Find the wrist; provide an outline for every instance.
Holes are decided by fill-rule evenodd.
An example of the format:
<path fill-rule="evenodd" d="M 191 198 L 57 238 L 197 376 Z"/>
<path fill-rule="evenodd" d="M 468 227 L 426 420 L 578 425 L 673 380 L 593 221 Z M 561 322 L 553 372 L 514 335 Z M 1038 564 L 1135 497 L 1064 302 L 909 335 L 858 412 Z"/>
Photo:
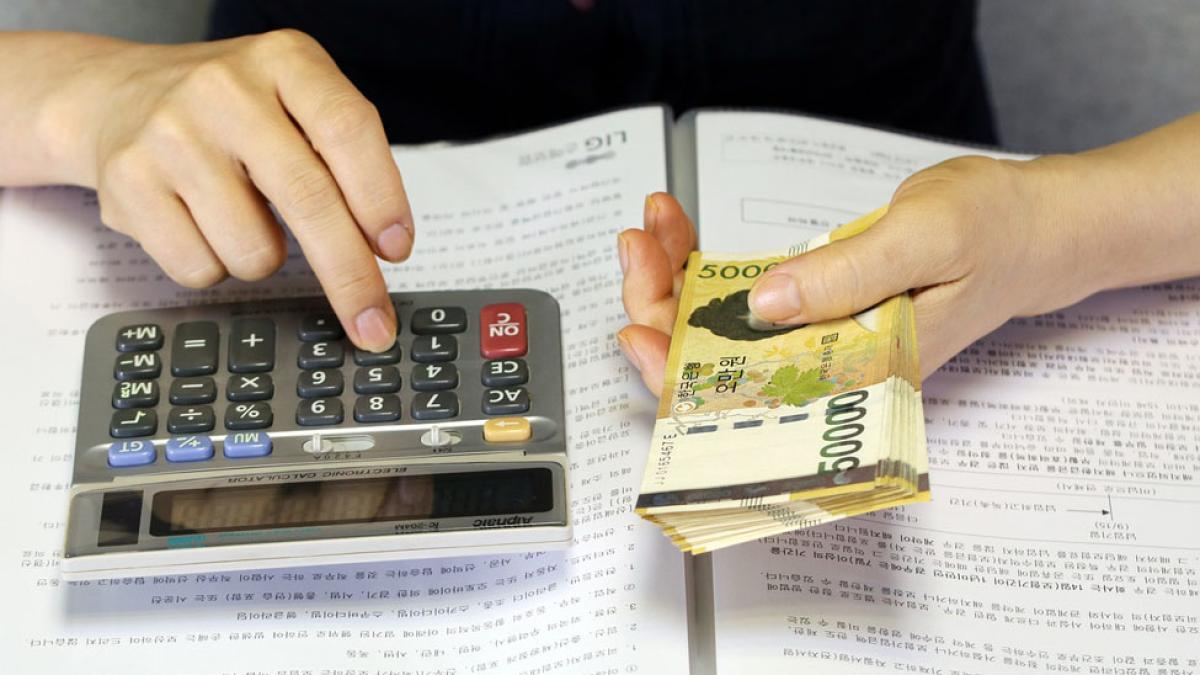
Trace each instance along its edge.
<path fill-rule="evenodd" d="M 1098 292 L 1126 285 L 1141 256 L 1135 240 L 1128 240 L 1129 233 L 1116 218 L 1124 210 L 1119 201 L 1123 198 L 1120 184 L 1116 184 L 1103 163 L 1087 156 L 1062 154 L 1042 156 L 1021 164 L 1029 184 L 1031 226 L 1035 228 L 1033 249 L 1029 253 L 1029 259 L 1040 264 L 1039 274 L 1046 286 L 1033 301 L 1039 313 L 1070 305 Z"/>
<path fill-rule="evenodd" d="M 59 65 L 49 78 L 37 106 L 32 126 L 32 133 L 44 159 L 44 165 L 39 167 L 44 178 L 43 182 L 96 187 L 98 134 L 103 120 L 114 108 L 111 101 L 114 90 L 127 75 L 122 54 L 141 45 L 113 39 L 89 35 L 63 35 L 63 41 L 54 45 L 60 48 L 53 57 Z"/>

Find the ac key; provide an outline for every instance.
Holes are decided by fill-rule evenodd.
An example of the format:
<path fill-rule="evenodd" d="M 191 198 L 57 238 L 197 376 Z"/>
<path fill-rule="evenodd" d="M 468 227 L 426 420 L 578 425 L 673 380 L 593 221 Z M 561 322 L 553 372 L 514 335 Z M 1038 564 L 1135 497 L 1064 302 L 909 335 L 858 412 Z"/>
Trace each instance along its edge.
<path fill-rule="evenodd" d="M 232 375 L 229 379 L 227 385 L 227 398 L 231 401 L 252 401 L 270 399 L 274 392 L 273 380 L 269 374 L 259 373 L 248 375 Z"/>

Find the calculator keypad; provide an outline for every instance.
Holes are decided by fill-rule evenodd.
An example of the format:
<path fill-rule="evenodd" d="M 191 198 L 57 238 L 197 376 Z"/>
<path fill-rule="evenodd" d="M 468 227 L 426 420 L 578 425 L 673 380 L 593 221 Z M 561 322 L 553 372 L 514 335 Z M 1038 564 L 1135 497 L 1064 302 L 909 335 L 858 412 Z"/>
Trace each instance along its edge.
<path fill-rule="evenodd" d="M 253 401 L 271 399 L 274 393 L 274 386 L 272 376 L 263 372 L 254 374 L 244 374 L 234 375 L 228 380 L 226 394 L 229 401 Z"/>
<path fill-rule="evenodd" d="M 344 379 L 341 371 L 334 369 L 319 369 L 300 372 L 297 384 L 297 395 L 302 398 L 317 398 L 342 395 L 344 387 Z"/>
<path fill-rule="evenodd" d="M 273 370 L 275 362 L 275 323 L 269 318 L 234 319 L 229 339 L 228 356 L 228 370 L 233 373 L 257 373 Z"/>
<path fill-rule="evenodd" d="M 209 321 L 180 323 L 177 327 L 172 346 L 172 374 L 176 376 L 187 376 L 208 375 L 216 372 L 218 360 L 218 351 L 219 337 L 217 323 Z"/>
<path fill-rule="evenodd" d="M 342 422 L 344 417 L 342 401 L 337 398 L 320 398 L 301 402 L 297 410 L 296 423 L 302 426 L 322 426 L 338 424 Z"/>
<path fill-rule="evenodd" d="M 531 438 L 537 387 L 537 350 L 530 351 L 529 316 L 523 303 L 502 302 L 465 307 L 452 304 L 397 307 L 402 321 L 396 344 L 382 353 L 369 352 L 353 347 L 332 312 L 284 310 L 274 315 L 262 309 L 229 318 L 193 311 L 186 321 L 127 322 L 112 339 L 112 388 L 107 450 L 108 467 L 118 468 L 269 457 L 278 453 L 276 432 L 306 429 L 325 434 L 347 432 L 360 425 L 411 425 L 423 435 L 401 436 L 409 445 L 376 442 L 385 451 L 437 447 L 438 439 L 472 428 L 476 444 L 525 442 Z M 424 439 L 441 421 L 455 421 L 451 432 L 438 431 L 432 443 Z M 289 452 L 300 452 L 297 441 L 288 440 Z M 403 427 L 388 426 L 384 433 L 391 434 Z M 503 290 L 488 293 L 503 298 Z"/>
<path fill-rule="evenodd" d="M 180 378 L 172 381 L 169 393 L 169 402 L 175 405 L 188 405 L 212 403 L 216 398 L 216 384 L 212 377 L 199 377 L 197 378 Z"/>
<path fill-rule="evenodd" d="M 211 431 L 215 426 L 215 414 L 211 406 L 203 405 L 172 408 L 168 416 L 167 428 L 170 433 L 179 434 L 206 432 Z"/>
<path fill-rule="evenodd" d="M 453 361 L 458 357 L 457 339 L 452 335 L 429 335 L 417 337 L 413 342 L 411 353 L 412 360 L 421 363 L 429 363 Z"/>

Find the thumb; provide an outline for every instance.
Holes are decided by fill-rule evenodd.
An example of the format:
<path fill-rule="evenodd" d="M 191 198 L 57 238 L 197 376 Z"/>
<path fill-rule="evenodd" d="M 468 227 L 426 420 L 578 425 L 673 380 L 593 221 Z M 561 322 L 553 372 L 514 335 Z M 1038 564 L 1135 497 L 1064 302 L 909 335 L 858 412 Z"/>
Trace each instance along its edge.
<path fill-rule="evenodd" d="M 921 270 L 925 267 L 921 245 L 904 234 L 907 229 L 890 213 L 873 226 L 858 235 L 842 239 L 780 263 L 759 279 L 752 289 L 748 299 L 750 309 L 756 317 L 774 323 L 787 325 L 818 322 L 848 316 L 864 310 L 885 299 L 906 291 L 935 281 L 921 278 Z"/>

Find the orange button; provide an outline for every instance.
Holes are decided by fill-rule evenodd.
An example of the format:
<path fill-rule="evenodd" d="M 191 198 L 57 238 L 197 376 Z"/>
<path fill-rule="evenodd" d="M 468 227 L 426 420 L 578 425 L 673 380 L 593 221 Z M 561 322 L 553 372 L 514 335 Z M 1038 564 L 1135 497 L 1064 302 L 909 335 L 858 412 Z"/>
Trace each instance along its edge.
<path fill-rule="evenodd" d="M 528 419 L 521 417 L 510 417 L 506 418 L 489 419 L 485 423 L 483 431 L 484 439 L 489 442 L 516 442 L 528 440 L 531 436 L 531 426 Z"/>

